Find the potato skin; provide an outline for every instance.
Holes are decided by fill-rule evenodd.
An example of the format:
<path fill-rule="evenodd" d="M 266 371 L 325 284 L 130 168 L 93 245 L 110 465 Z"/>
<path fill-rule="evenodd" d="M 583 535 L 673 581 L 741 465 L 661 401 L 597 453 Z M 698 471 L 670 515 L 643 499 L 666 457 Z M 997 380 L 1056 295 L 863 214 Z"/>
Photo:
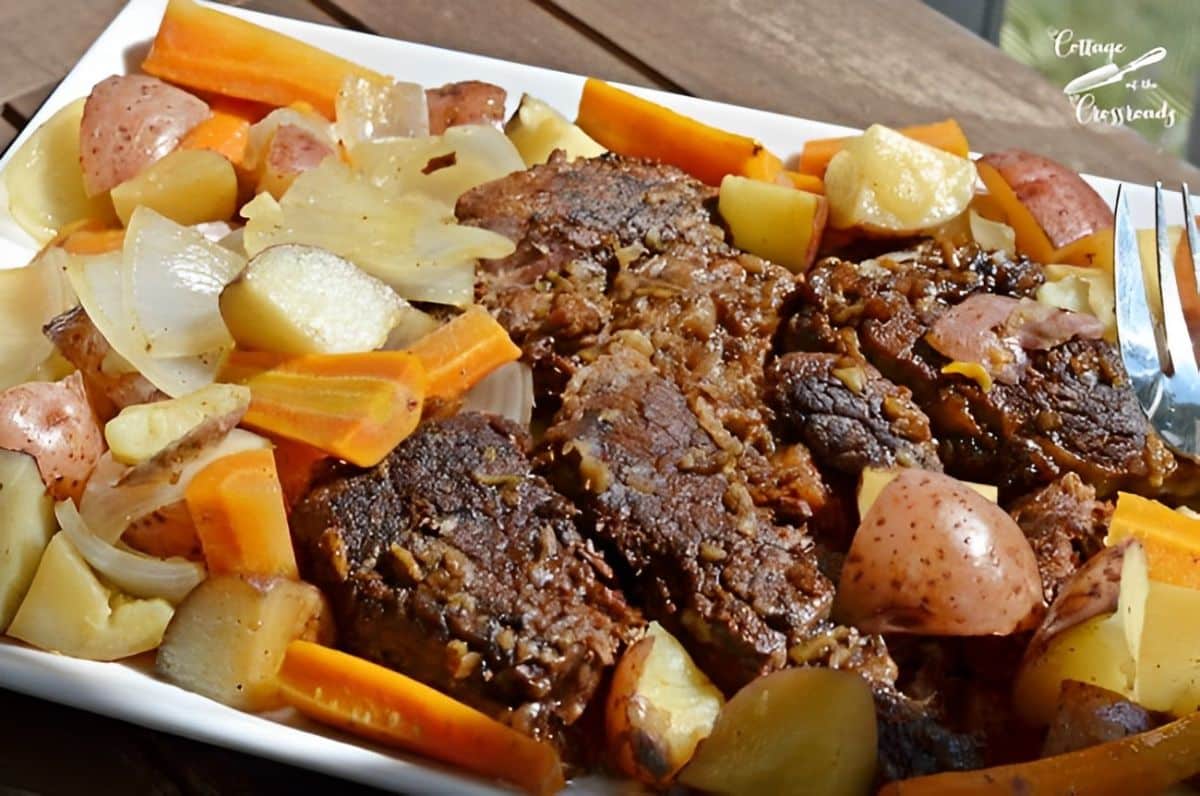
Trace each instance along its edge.
<path fill-rule="evenodd" d="M 1074 171 L 1053 160 L 1018 149 L 1011 149 L 983 156 L 980 161 L 993 167 L 1013 190 L 1016 196 L 1043 229 L 1052 246 L 1059 248 L 1100 230 L 1114 227 L 1114 214 L 1101 196 Z"/>

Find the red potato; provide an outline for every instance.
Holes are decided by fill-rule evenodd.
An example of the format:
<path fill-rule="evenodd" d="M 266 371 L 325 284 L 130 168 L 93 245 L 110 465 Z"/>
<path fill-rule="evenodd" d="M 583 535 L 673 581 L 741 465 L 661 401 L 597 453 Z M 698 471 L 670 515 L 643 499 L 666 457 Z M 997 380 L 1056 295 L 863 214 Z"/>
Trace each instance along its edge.
<path fill-rule="evenodd" d="M 333 147 L 313 132 L 298 125 L 284 123 L 280 125 L 271 138 L 262 166 L 258 186 L 259 191 L 267 191 L 279 199 L 298 175 L 319 165 L 326 157 L 335 154 Z"/>
<path fill-rule="evenodd" d="M 1050 159 L 1024 151 L 1014 149 L 986 155 L 979 160 L 995 169 L 1012 190 L 1018 200 L 1043 230 L 1052 247 L 1058 249 L 1097 231 L 1114 227 L 1114 213 L 1101 196 L 1074 171 Z"/>
<path fill-rule="evenodd" d="M 504 122 L 506 93 L 504 89 L 496 85 L 480 81 L 462 81 L 427 90 L 426 97 L 429 115 L 429 131 L 431 135 L 439 135 L 452 126 L 470 124 L 490 124 L 498 127 Z"/>
<path fill-rule="evenodd" d="M 35 458 L 44 483 L 55 500 L 77 499 L 81 496 L 87 480 L 104 450 L 104 442 L 99 423 L 87 397 L 82 376 L 77 372 L 58 382 L 30 382 L 0 392 L 0 448 L 27 453 Z"/>
<path fill-rule="evenodd" d="M 155 78 L 141 75 L 113 76 L 96 84 L 86 102 L 81 123 L 80 156 L 86 191 L 89 196 L 96 196 L 135 176 L 147 166 L 173 151 L 187 133 L 210 115 L 209 105 L 192 95 Z"/>
<path fill-rule="evenodd" d="M 1041 617 L 1043 606 L 1042 585 L 1034 554 L 1022 531 L 1007 513 L 963 483 L 940 473 L 912 469 L 903 471 L 883 489 L 862 520 L 852 542 L 841 576 L 834 611 L 838 620 L 870 633 L 902 633 L 943 635 L 1004 635 L 1029 627 Z"/>

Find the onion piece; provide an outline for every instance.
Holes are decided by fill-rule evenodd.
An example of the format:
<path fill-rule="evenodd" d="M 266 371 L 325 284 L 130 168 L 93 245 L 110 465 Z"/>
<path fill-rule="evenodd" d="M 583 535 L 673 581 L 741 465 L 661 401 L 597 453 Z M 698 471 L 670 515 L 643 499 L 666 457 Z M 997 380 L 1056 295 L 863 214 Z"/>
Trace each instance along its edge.
<path fill-rule="evenodd" d="M 533 377 L 530 365 L 517 361 L 507 363 L 493 371 L 473 387 L 464 398 L 461 411 L 466 412 L 470 411 L 491 413 L 506 418 L 527 428 L 531 421 L 534 404 Z"/>
<path fill-rule="evenodd" d="M 1014 341 L 1003 339 L 997 330 L 1004 326 L 1019 303 L 1016 299 L 985 293 L 976 293 L 945 311 L 935 322 L 926 339 L 935 350 L 954 361 L 979 363 L 997 381 L 1007 384 L 1016 384 L 1026 362 L 1024 351 Z"/>
<path fill-rule="evenodd" d="M 475 262 L 477 258 L 496 258 L 510 255 L 515 245 L 504 236 L 480 228 L 458 225 L 447 206 L 419 195 L 393 196 L 375 186 L 332 157 L 316 168 L 299 175 L 280 202 L 263 193 L 241 209 L 247 220 L 243 241 L 250 257 L 270 246 L 287 243 L 300 243 L 330 250 L 390 285 L 405 299 L 467 307 L 474 300 Z M 338 197 L 335 204 L 328 197 Z"/>
<path fill-rule="evenodd" d="M 54 352 L 54 344 L 41 332 L 44 325 L 73 306 L 74 298 L 64 273 L 55 264 L 62 261 L 41 254 L 23 268 L 0 270 L 0 350 L 0 390 L 27 381 L 38 367 Z"/>
<path fill-rule="evenodd" d="M 1022 299 L 1007 321 L 1003 332 L 1006 337 L 1014 339 L 1024 350 L 1048 350 L 1076 337 L 1083 339 L 1100 339 L 1104 332 L 1104 324 L 1091 314 L 1067 311 L 1028 299 Z"/>
<path fill-rule="evenodd" d="M 1013 228 L 1003 223 L 984 218 L 970 208 L 968 212 L 968 221 L 972 239 L 982 248 L 989 251 L 1002 251 L 1014 256 L 1016 250 L 1015 243 L 1015 232 Z"/>
<path fill-rule="evenodd" d="M 154 358 L 146 350 L 146 342 L 129 321 L 122 298 L 121 251 L 91 256 L 68 255 L 59 248 L 52 251 L 62 262 L 72 286 L 88 317 L 111 347 L 154 386 L 171 397 L 183 396 L 213 382 L 221 357 L 221 351 L 186 357 Z"/>
<path fill-rule="evenodd" d="M 372 80 L 361 76 L 349 75 L 344 80 L 335 99 L 335 129 L 342 143 L 350 150 L 364 141 L 392 137 L 424 137 L 429 135 L 429 112 L 424 88 L 418 84 L 398 81 L 394 82 Z"/>
<path fill-rule="evenodd" d="M 55 514 L 63 531 L 90 566 L 112 583 L 131 595 L 148 598 L 163 598 L 174 604 L 178 603 L 207 576 L 205 567 L 201 564 L 183 559 L 157 559 L 119 548 L 92 533 L 72 502 L 68 500 L 55 504 Z"/>
<path fill-rule="evenodd" d="M 246 261 L 234 252 L 207 239 L 200 231 L 180 225 L 147 207 L 139 207 L 134 210 L 128 226 L 122 260 L 122 305 L 144 335 L 146 352 L 155 358 L 193 356 L 232 347 L 233 340 L 221 316 L 218 304 L 220 293 L 241 271 Z"/>
<path fill-rule="evenodd" d="M 200 449 L 185 461 L 169 461 L 152 473 L 146 469 L 146 464 L 129 467 L 116 462 L 109 451 L 101 457 L 87 485 L 80 503 L 80 511 L 86 523 L 99 538 L 107 542 L 115 542 L 130 524 L 164 507 L 184 499 L 187 486 L 199 471 L 215 460 L 244 451 L 270 448 L 270 441 L 243 429 L 233 429 L 218 442 Z M 137 478 L 128 477 L 136 470 Z"/>

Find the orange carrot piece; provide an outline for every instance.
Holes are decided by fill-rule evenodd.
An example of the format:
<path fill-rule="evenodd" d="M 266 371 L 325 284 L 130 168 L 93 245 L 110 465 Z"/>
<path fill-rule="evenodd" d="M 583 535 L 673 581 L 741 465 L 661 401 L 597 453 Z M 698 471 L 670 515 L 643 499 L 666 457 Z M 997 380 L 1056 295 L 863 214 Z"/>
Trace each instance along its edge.
<path fill-rule="evenodd" d="M 283 493 L 285 506 L 289 512 L 308 492 L 321 465 L 331 458 L 329 454 L 310 445 L 281 437 L 273 437 L 275 461 Z"/>
<path fill-rule="evenodd" d="M 606 148 L 623 155 L 656 159 L 678 167 L 704 182 L 716 186 L 728 174 L 773 181 L 782 170 L 782 161 L 754 139 L 715 128 L 590 77 L 584 85 L 577 122 L 586 133 Z"/>
<path fill-rule="evenodd" d="M 332 455 L 363 467 L 374 466 L 415 429 L 420 420 L 427 380 L 420 360 L 410 353 L 385 351 L 356 354 L 311 355 L 287 358 L 276 354 L 234 351 L 226 359 L 220 377 L 222 381 L 247 385 L 251 391 L 251 403 L 242 421 L 244 425 L 316 447 Z"/>
<path fill-rule="evenodd" d="M 215 460 L 196 474 L 186 490 L 185 497 L 209 571 L 214 574 L 229 573 L 269 575 L 298 578 L 298 571 L 273 454 L 269 449 L 245 451 Z"/>
<path fill-rule="evenodd" d="M 961 157 L 967 157 L 969 153 L 969 146 L 965 135 L 957 121 L 952 118 L 936 123 L 899 128 L 899 132 L 913 139 Z M 843 148 L 849 137 L 828 138 L 805 141 L 798 163 L 798 172 L 822 178 L 830 160 Z"/>
<path fill-rule="evenodd" d="M 784 184 L 806 192 L 824 195 L 825 191 L 823 180 L 819 177 L 795 171 L 787 170 L 783 170 L 781 180 Z"/>
<path fill-rule="evenodd" d="M 1160 502 L 1120 491 L 1105 542 L 1110 546 L 1132 537 L 1140 541 L 1146 554 L 1151 579 L 1189 588 L 1200 589 L 1200 521 L 1175 511 Z"/>
<path fill-rule="evenodd" d="M 257 103 L 216 95 L 209 100 L 211 116 L 188 133 L 179 144 L 180 149 L 210 150 L 221 154 L 236 166 L 241 166 L 245 158 L 251 125 L 261 119 L 269 109 Z"/>
<path fill-rule="evenodd" d="M 565 786 L 560 759 L 552 746 L 533 739 L 409 677 L 354 656 L 310 642 L 296 641 L 290 643 L 277 678 L 283 698 L 293 707 L 313 719 L 377 741 L 428 756 L 487 777 L 507 781 L 532 794 L 553 794 Z"/>
<path fill-rule="evenodd" d="M 1005 215 L 1004 222 L 1014 229 L 1017 250 L 1040 263 L 1047 264 L 1055 262 L 1053 258 L 1056 250 L 1038 222 L 1018 198 L 1013 190 L 993 166 L 981 161 L 975 161 L 979 176 L 987 188 L 992 198 Z"/>
<path fill-rule="evenodd" d="M 71 233 L 61 243 L 62 248 L 70 254 L 87 255 L 103 254 L 121 249 L 124 243 L 125 229 L 90 229 L 84 228 Z"/>
<path fill-rule="evenodd" d="M 1055 251 L 1050 262 L 1087 267 L 1103 268 L 1111 273 L 1113 269 L 1114 230 L 1110 227 L 1089 234 Z"/>
<path fill-rule="evenodd" d="M 522 352 L 511 340 L 506 330 L 481 307 L 472 305 L 468 310 L 422 338 L 410 347 L 409 351 L 421 361 L 428 377 L 427 400 L 437 399 L 447 401 L 458 399 L 475 384 L 498 367 L 519 358 Z"/>
<path fill-rule="evenodd" d="M 141 66 L 145 72 L 189 88 L 266 103 L 273 106 L 285 106 L 298 100 L 307 102 L 328 118 L 333 118 L 335 97 L 345 77 L 355 75 L 383 81 L 382 75 L 318 48 L 225 13 L 201 6 L 192 0 L 170 0 L 151 49 Z"/>
<path fill-rule="evenodd" d="M 1200 772 L 1200 713 L 1196 713 L 1149 731 L 1064 754 L 1027 762 L 972 771 L 946 773 L 889 783 L 879 792 L 879 796 L 1010 796 L 1014 794 L 1087 794 L 1091 796 L 1123 796 L 1127 794 L 1157 793 Z"/>

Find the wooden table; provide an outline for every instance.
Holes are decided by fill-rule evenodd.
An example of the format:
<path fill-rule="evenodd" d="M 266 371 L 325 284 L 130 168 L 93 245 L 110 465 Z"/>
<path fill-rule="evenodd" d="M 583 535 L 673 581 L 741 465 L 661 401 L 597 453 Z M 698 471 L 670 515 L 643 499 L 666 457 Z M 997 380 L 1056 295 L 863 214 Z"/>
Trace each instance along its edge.
<path fill-rule="evenodd" d="M 1128 130 L 1079 126 L 1060 89 L 914 0 L 662 0 L 652 4 L 636 0 L 266 0 L 246 0 L 239 4 L 265 11 L 513 60 L 856 126 L 877 122 L 900 126 L 952 116 L 961 121 L 975 150 L 1020 147 L 1049 155 L 1085 172 L 1138 181 L 1189 179 L 1200 185 L 1200 171 L 1154 149 Z M 353 790 L 345 783 L 0 690 L 0 792 L 181 794 L 282 793 Z M 6 145 L 122 5 L 121 0 L 0 0 L 0 146 Z"/>

